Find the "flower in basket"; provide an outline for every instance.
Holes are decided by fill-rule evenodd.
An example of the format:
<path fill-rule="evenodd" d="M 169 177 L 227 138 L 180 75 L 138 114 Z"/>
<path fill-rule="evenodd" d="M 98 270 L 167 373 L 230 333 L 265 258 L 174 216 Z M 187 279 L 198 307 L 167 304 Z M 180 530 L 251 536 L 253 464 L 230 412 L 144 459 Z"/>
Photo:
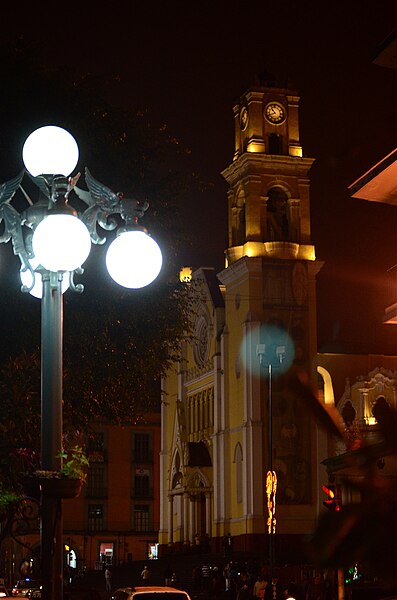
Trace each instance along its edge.
<path fill-rule="evenodd" d="M 57 478 L 78 479 L 85 484 L 86 481 L 88 468 L 90 463 L 82 447 L 80 446 L 75 446 L 67 450 L 62 450 L 60 454 L 58 455 L 61 460 L 61 467 L 58 471 L 36 470 L 35 473 L 38 477 L 47 478 Z"/>

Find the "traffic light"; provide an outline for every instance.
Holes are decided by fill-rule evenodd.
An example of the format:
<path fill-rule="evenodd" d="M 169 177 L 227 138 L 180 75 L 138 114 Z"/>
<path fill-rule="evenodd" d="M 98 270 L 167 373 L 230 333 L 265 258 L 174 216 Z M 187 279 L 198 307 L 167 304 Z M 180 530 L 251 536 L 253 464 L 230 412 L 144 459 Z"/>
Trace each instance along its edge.
<path fill-rule="evenodd" d="M 323 505 L 329 510 L 334 511 L 339 511 L 340 507 L 337 490 L 337 486 L 329 484 L 327 485 L 323 485 L 322 488 L 323 492 L 326 494 L 327 498 L 323 501 Z"/>

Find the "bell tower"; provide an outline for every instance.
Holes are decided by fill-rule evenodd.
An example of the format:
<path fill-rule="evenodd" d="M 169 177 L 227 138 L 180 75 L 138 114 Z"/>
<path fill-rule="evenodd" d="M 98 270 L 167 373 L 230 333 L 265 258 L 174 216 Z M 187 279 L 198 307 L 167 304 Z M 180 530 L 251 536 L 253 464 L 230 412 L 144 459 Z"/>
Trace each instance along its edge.
<path fill-rule="evenodd" d="M 309 174 L 313 159 L 304 157 L 299 135 L 299 97 L 296 91 L 279 85 L 268 77 L 262 77 L 239 98 L 234 107 L 235 145 L 231 163 L 222 173 L 228 184 L 228 246 L 226 250 L 226 267 L 219 273 L 207 268 L 198 269 L 194 274 L 192 318 L 195 324 L 192 338 L 183 339 L 180 358 L 169 370 L 163 382 L 161 471 L 162 477 L 162 506 L 159 539 L 163 547 L 192 547 L 198 528 L 209 535 L 212 548 L 221 548 L 223 539 L 230 531 L 235 551 L 246 551 L 268 556 L 270 564 L 299 564 L 303 555 L 302 538 L 315 529 L 319 510 L 319 466 L 326 457 L 326 444 L 310 414 L 290 385 L 290 375 L 298 368 L 310 372 L 315 383 L 315 357 L 317 353 L 316 312 L 316 276 L 323 263 L 316 260 L 314 246 L 311 239 Z"/>
<path fill-rule="evenodd" d="M 304 157 L 299 134 L 299 95 L 295 90 L 278 85 L 270 76 L 264 76 L 256 81 L 238 100 L 233 107 L 235 127 L 235 145 L 232 163 L 222 173 L 228 184 L 228 247 L 226 251 L 226 268 L 217 276 L 224 286 L 225 310 L 225 354 L 230 358 L 227 373 L 227 407 L 225 421 L 228 431 L 241 433 L 240 441 L 230 440 L 231 447 L 239 447 L 244 458 L 242 506 L 236 503 L 235 513 L 242 522 L 246 518 L 250 520 L 251 534 L 240 533 L 254 550 L 259 547 L 266 527 L 264 521 L 267 511 L 263 490 L 267 490 L 267 472 L 276 473 L 278 514 L 274 540 L 269 535 L 268 544 L 298 550 L 302 533 L 312 530 L 317 516 L 318 474 L 315 465 L 319 464 L 319 434 L 309 415 L 294 396 L 288 384 L 290 374 L 295 368 L 305 369 L 316 382 L 314 359 L 317 352 L 316 277 L 322 265 L 316 258 L 311 236 L 309 172 L 315 159 Z M 277 360 L 282 354 L 283 364 Z"/>
<path fill-rule="evenodd" d="M 262 78 L 246 91 L 234 105 L 235 140 L 234 162 L 222 173 L 229 184 L 228 201 L 228 248 L 226 252 L 227 264 L 231 264 L 244 256 L 269 256 L 276 258 L 314 259 L 314 248 L 311 243 L 308 173 L 314 159 L 304 158 L 299 136 L 299 97 L 296 91 L 280 87 L 275 82 Z"/>

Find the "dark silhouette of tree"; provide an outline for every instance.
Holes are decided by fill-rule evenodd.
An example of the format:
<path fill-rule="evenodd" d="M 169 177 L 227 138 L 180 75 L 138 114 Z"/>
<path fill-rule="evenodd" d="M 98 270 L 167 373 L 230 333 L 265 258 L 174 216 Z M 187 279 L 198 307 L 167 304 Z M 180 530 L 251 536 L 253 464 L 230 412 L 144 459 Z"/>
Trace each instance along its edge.
<path fill-rule="evenodd" d="M 395 476 L 385 475 L 382 471 L 385 459 L 395 464 L 395 457 L 397 453 L 397 412 L 385 402 L 380 402 L 373 410 L 373 414 L 376 419 L 379 437 L 377 441 L 370 443 L 361 438 L 351 449 L 348 428 L 344 428 L 336 408 L 325 405 L 309 383 L 306 374 L 299 372 L 292 373 L 290 380 L 290 392 L 312 412 L 321 427 L 325 428 L 330 436 L 342 440 L 348 450 L 338 457 L 338 461 L 340 474 L 338 480 L 345 488 L 353 491 L 351 502 L 342 504 L 337 511 L 326 511 L 321 514 L 315 531 L 306 540 L 306 560 L 319 568 L 337 568 L 345 570 L 358 565 L 362 572 L 378 581 L 379 588 L 390 590 L 395 589 L 397 585 L 396 561 L 397 557 L 397 490 Z"/>

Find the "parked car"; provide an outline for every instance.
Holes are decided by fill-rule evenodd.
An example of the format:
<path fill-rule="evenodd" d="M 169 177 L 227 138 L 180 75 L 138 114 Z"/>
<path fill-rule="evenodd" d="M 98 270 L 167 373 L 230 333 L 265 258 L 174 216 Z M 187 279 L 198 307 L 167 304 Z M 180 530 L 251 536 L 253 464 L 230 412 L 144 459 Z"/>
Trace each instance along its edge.
<path fill-rule="evenodd" d="M 40 585 L 40 588 L 34 588 L 30 589 L 26 595 L 26 597 L 32 600 L 37 600 L 42 598 L 42 588 Z"/>
<path fill-rule="evenodd" d="M 76 586 L 72 586 L 63 590 L 63 600 L 101 600 L 102 596 L 97 590 L 93 589 L 84 588 Z"/>
<path fill-rule="evenodd" d="M 64 588 L 63 593 L 63 600 L 101 600 L 102 596 L 98 591 L 91 588 L 85 588 L 72 586 L 70 587 Z"/>
<path fill-rule="evenodd" d="M 5 586 L 4 585 L 0 585 L 0 598 L 9 598 L 12 596 L 9 593 L 9 592 Z"/>
<path fill-rule="evenodd" d="M 18 580 L 12 589 L 11 593 L 12 597 L 30 597 L 27 595 L 35 590 L 41 590 L 41 582 L 37 580 L 23 579 L 25 580 Z"/>
<path fill-rule="evenodd" d="M 97 590 L 78 587 L 72 586 L 74 587 L 68 587 L 63 590 L 63 600 L 101 600 L 101 594 Z M 31 600 L 38 600 L 42 598 L 42 586 L 40 588 L 36 588 L 30 589 L 25 596 Z"/>
<path fill-rule="evenodd" d="M 185 591 L 170 587 L 152 586 L 145 586 L 143 587 L 133 587 L 121 588 L 115 591 L 112 596 L 112 600 L 190 600 L 189 594 Z"/>

